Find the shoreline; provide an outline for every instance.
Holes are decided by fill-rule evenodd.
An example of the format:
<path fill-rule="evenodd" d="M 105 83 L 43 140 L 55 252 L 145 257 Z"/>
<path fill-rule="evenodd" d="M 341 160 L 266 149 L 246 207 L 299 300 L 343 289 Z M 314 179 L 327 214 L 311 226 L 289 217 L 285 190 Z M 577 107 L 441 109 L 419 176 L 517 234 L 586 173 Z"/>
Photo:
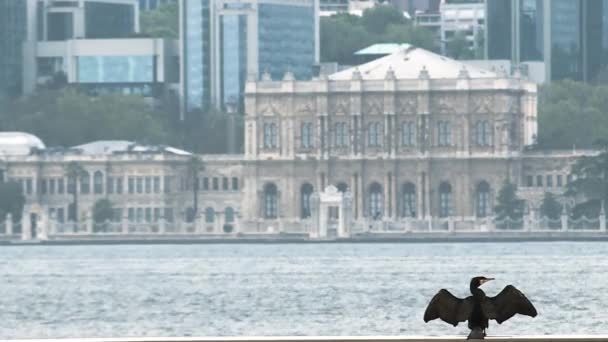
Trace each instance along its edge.
<path fill-rule="evenodd" d="M 395 243 L 409 244 L 416 243 L 510 243 L 533 242 L 583 242 L 608 241 L 608 233 L 543 232 L 518 234 L 508 233 L 443 233 L 427 234 L 421 233 L 411 234 L 377 235 L 379 234 L 360 235 L 349 238 L 311 239 L 304 235 L 245 236 L 237 237 L 188 235 L 148 236 L 137 235 L 129 236 L 90 236 L 74 237 L 44 240 L 0 240 L 0 246 L 58 246 L 81 245 L 187 245 L 210 244 L 362 244 Z"/>

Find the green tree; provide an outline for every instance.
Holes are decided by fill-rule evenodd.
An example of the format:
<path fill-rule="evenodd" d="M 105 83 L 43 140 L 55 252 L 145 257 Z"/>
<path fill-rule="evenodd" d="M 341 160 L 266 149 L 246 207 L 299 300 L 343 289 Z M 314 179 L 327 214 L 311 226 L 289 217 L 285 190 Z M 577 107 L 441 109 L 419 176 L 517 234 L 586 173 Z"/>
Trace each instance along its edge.
<path fill-rule="evenodd" d="M 0 111 L 0 127 L 4 130 L 24 131 L 38 136 L 49 146 L 72 146 L 96 140 L 133 140 L 144 143 L 155 144 L 167 144 L 171 142 L 171 137 L 176 135 L 168 129 L 169 115 L 156 111 L 147 104 L 143 98 L 137 96 L 107 95 L 93 97 L 82 94 L 73 89 L 65 89 L 55 90 L 41 90 L 34 95 L 14 100 L 9 103 L 10 111 Z"/>
<path fill-rule="evenodd" d="M 572 215 L 576 218 L 583 216 L 594 217 L 598 216 L 603 203 L 608 199 L 608 143 L 602 142 L 603 147 L 601 153 L 595 156 L 585 156 L 578 159 L 572 168 L 572 174 L 576 176 L 576 179 L 568 184 L 568 188 L 567 195 L 572 197 L 578 202 L 573 209 Z"/>
<path fill-rule="evenodd" d="M 557 229 L 561 227 L 561 223 L 559 220 L 561 217 L 563 207 L 560 202 L 556 199 L 555 195 L 547 191 L 544 195 L 543 200 L 541 204 L 540 211 L 542 218 L 546 218 L 549 219 L 548 224 L 549 228 Z"/>
<path fill-rule="evenodd" d="M 68 193 L 72 194 L 72 211 L 68 210 L 69 220 L 71 220 L 77 224 L 78 222 L 78 187 L 77 185 L 81 177 L 87 174 L 86 171 L 81 164 L 75 161 L 70 161 L 65 167 L 64 171 L 66 176 L 68 180 Z"/>
<path fill-rule="evenodd" d="M 98 200 L 94 203 L 93 210 L 93 219 L 96 224 L 95 226 L 95 230 L 98 231 L 102 230 L 106 230 L 108 222 L 112 220 L 113 216 L 113 206 L 110 200 L 104 198 Z"/>
<path fill-rule="evenodd" d="M 371 8 L 364 10 L 361 18 L 361 22 L 367 31 L 373 34 L 383 34 L 386 30 L 388 26 L 392 24 L 403 25 L 407 24 L 408 20 L 404 16 L 402 12 L 395 7 L 388 5 L 378 5 Z"/>
<path fill-rule="evenodd" d="M 499 192 L 497 199 L 497 204 L 494 209 L 496 216 L 498 228 L 518 228 L 522 226 L 516 223 L 512 224 L 513 219 L 516 222 L 523 219 L 525 201 L 517 197 L 517 186 L 506 180 Z"/>
<path fill-rule="evenodd" d="M 357 51 L 375 43 L 406 43 L 430 50 L 435 49 L 432 33 L 425 28 L 418 27 L 404 17 L 402 12 L 393 6 L 382 5 L 364 11 L 362 17 L 346 14 L 339 14 L 329 17 L 321 17 L 320 29 L 321 59 L 325 62 L 337 62 L 342 65 L 360 64 L 360 59 L 353 55 Z"/>
<path fill-rule="evenodd" d="M 142 12 L 140 16 L 140 23 L 142 35 L 155 38 L 177 39 L 179 36 L 179 8 L 177 3 L 171 3 L 160 6 L 156 9 Z"/>
<path fill-rule="evenodd" d="M 193 156 L 188 160 L 186 165 L 187 171 L 187 175 L 189 182 L 190 187 L 193 192 L 193 205 L 191 213 L 187 217 L 188 221 L 194 220 L 198 213 L 198 204 L 199 180 L 199 173 L 205 169 L 204 163 L 201 158 L 197 156 Z"/>
<path fill-rule="evenodd" d="M 14 221 L 19 221 L 22 215 L 25 202 L 25 197 L 20 183 L 10 181 L 12 182 L 0 182 L 0 220 L 4 220 L 7 214 L 11 214 Z"/>
<path fill-rule="evenodd" d="M 593 85 L 567 80 L 553 82 L 540 88 L 538 112 L 538 148 L 555 149 L 592 148 L 597 140 L 608 136 L 608 85 Z"/>
<path fill-rule="evenodd" d="M 470 43 L 467 39 L 465 32 L 458 32 L 453 38 L 449 39 L 446 43 L 446 54 L 450 57 L 459 60 L 471 59 L 474 57 L 474 53 Z"/>

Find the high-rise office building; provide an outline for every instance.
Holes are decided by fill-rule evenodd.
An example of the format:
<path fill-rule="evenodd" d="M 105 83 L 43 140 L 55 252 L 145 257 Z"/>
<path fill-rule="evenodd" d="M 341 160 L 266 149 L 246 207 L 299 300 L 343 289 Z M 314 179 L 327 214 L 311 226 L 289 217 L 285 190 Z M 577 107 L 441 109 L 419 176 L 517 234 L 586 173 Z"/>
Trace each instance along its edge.
<path fill-rule="evenodd" d="M 22 48 L 22 44 L 26 37 L 27 33 L 26 16 L 27 14 L 25 1 L 4 0 L 0 0 L 0 94 L 4 93 L 11 94 L 19 93 L 21 89 Z"/>
<path fill-rule="evenodd" d="M 147 10 L 153 10 L 161 6 L 172 3 L 176 3 L 179 1 L 177 0 L 139 0 L 139 6 L 140 10 L 144 11 Z"/>
<path fill-rule="evenodd" d="M 486 1 L 487 34 L 486 55 L 487 59 L 508 59 L 515 63 L 539 62 L 543 64 L 544 79 L 548 81 L 568 78 L 583 81 L 592 81 L 595 75 L 607 64 L 608 50 L 608 0 L 500 0 L 502 1 Z"/>
<path fill-rule="evenodd" d="M 181 21 L 182 63 L 182 94 L 185 111 L 205 110 L 211 106 L 223 108 L 237 108 L 241 105 L 245 82 L 248 75 L 257 75 L 267 71 L 273 78 L 280 78 L 288 71 L 292 71 L 296 79 L 307 79 L 312 77 L 314 65 L 319 62 L 319 38 L 318 0 L 257 0 L 241 1 L 219 0 L 183 0 L 180 12 Z"/>

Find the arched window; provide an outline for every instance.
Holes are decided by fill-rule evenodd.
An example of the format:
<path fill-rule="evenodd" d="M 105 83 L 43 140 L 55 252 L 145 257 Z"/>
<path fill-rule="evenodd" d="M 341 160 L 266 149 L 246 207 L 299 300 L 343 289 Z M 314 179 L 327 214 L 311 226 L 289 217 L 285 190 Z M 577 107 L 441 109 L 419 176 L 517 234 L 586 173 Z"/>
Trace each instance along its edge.
<path fill-rule="evenodd" d="M 310 183 L 306 183 L 301 186 L 300 192 L 301 208 L 301 218 L 307 218 L 311 216 L 311 196 L 313 192 L 313 187 Z"/>
<path fill-rule="evenodd" d="M 80 182 L 81 192 L 83 194 L 89 194 L 90 192 L 90 175 L 88 172 L 84 171 L 81 176 Z"/>
<path fill-rule="evenodd" d="M 451 131 L 450 122 L 446 121 L 439 121 L 438 124 L 438 145 L 441 146 L 449 146 L 451 143 Z"/>
<path fill-rule="evenodd" d="M 416 217 L 416 188 L 414 184 L 410 183 L 406 183 L 402 185 L 401 194 L 401 217 Z"/>
<path fill-rule="evenodd" d="M 450 184 L 446 182 L 441 182 L 439 189 L 439 217 L 448 217 L 451 215 L 452 201 L 452 189 Z"/>
<path fill-rule="evenodd" d="M 368 201 L 369 216 L 375 220 L 380 220 L 383 216 L 383 190 L 381 185 L 377 183 L 372 183 L 369 188 Z"/>
<path fill-rule="evenodd" d="M 209 207 L 208 206 L 205 210 L 205 222 L 208 223 L 213 223 L 215 219 L 215 211 L 213 208 Z"/>
<path fill-rule="evenodd" d="M 228 207 L 224 209 L 225 223 L 233 223 L 235 218 L 235 215 L 234 210 L 232 207 Z"/>
<path fill-rule="evenodd" d="M 311 123 L 302 123 L 301 126 L 300 130 L 301 136 L 301 148 L 306 149 L 312 148 L 313 146 L 313 124 Z"/>
<path fill-rule="evenodd" d="M 276 219 L 278 215 L 278 193 L 276 185 L 271 183 L 264 186 L 264 218 L 269 219 Z"/>
<path fill-rule="evenodd" d="M 381 134 L 382 136 L 381 124 L 378 122 L 372 122 L 374 123 L 370 123 L 368 131 L 368 146 L 373 147 L 380 147 L 382 143 L 381 141 L 382 139 Z"/>
<path fill-rule="evenodd" d="M 100 171 L 96 171 L 94 174 L 94 193 L 97 194 L 102 194 L 103 192 L 103 173 Z"/>
<path fill-rule="evenodd" d="M 263 140 L 264 148 L 270 149 L 277 148 L 278 146 L 278 138 L 277 125 L 274 123 L 265 123 L 263 127 L 264 127 L 264 133 Z"/>
<path fill-rule="evenodd" d="M 474 128 L 475 136 L 475 142 L 477 146 L 491 146 L 491 132 L 490 125 L 488 121 L 477 121 L 475 124 L 475 130 Z"/>
<path fill-rule="evenodd" d="M 334 146 L 337 147 L 347 147 L 348 145 L 348 135 L 346 123 L 342 122 L 338 122 L 334 124 Z"/>
<path fill-rule="evenodd" d="M 475 199 L 476 209 L 476 213 L 477 217 L 482 218 L 488 216 L 490 212 L 490 187 L 488 183 L 483 181 L 477 185 Z"/>
<path fill-rule="evenodd" d="M 404 148 L 405 147 L 415 146 L 416 134 L 415 136 L 416 131 L 415 124 L 414 122 L 409 121 L 407 122 L 403 122 L 402 125 L 402 129 L 401 144 Z"/>

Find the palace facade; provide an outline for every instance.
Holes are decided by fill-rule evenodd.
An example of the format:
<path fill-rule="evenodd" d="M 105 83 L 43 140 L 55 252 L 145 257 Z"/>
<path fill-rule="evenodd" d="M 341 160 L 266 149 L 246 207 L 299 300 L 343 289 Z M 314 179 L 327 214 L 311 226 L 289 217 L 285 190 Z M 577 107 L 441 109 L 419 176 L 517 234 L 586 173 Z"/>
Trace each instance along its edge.
<path fill-rule="evenodd" d="M 533 150 L 537 129 L 537 85 L 531 82 L 476 68 L 418 48 L 411 47 L 358 67 L 306 81 L 297 81 L 289 71 L 281 80 L 272 80 L 268 74 L 247 80 L 245 104 L 245 151 L 243 155 L 203 155 L 204 169 L 194 176 L 188 166 L 193 154 L 170 147 L 145 146 L 123 141 L 100 141 L 65 149 L 49 149 L 36 137 L 22 133 L 0 133 L 0 179 L 20 181 L 26 198 L 26 213 L 44 214 L 59 222 L 91 220 L 94 203 L 107 198 L 112 204 L 115 220 L 135 224 L 148 224 L 161 221 L 167 225 L 186 220 L 196 198 L 199 225 L 196 231 L 211 233 L 304 231 L 316 209 L 318 196 L 331 186 L 352 196 L 352 220 L 360 222 L 458 217 L 480 219 L 492 216 L 498 191 L 507 179 L 518 185 L 520 195 L 527 200 L 530 211 L 536 211 L 545 192 L 561 195 L 570 179 L 570 167 L 579 156 L 593 152 Z M 76 182 L 68 178 L 67 168 L 73 161 L 85 169 Z M 198 194 L 192 193 L 198 181 Z"/>

